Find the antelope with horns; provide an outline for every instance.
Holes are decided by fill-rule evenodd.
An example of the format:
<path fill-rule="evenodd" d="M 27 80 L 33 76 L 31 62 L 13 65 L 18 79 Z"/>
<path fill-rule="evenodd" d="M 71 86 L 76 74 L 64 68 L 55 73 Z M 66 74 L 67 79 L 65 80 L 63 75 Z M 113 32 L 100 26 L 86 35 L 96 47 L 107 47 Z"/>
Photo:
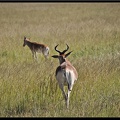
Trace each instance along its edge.
<path fill-rule="evenodd" d="M 66 106 L 68 109 L 69 107 L 69 102 L 70 94 L 72 90 L 74 83 L 77 79 L 78 78 L 78 74 L 75 68 L 66 58 L 66 57 L 70 55 L 72 51 L 67 53 L 66 55 L 65 52 L 67 52 L 69 48 L 70 47 L 66 44 L 67 45 L 67 49 L 63 50 L 63 52 L 60 52 L 60 51 L 56 49 L 58 45 L 55 46 L 55 50 L 59 53 L 59 55 L 55 55 L 51 56 L 54 58 L 58 58 L 59 60 L 60 65 L 57 67 L 55 75 L 58 82 L 59 86 L 62 91 L 63 96 L 65 100 Z M 68 90 L 67 94 L 65 93 L 64 86 L 68 85 L 66 86 L 68 86 Z"/>
<path fill-rule="evenodd" d="M 41 44 L 36 42 L 32 42 L 28 39 L 25 37 L 24 38 L 23 48 L 26 44 L 28 46 L 32 52 L 33 59 L 34 58 L 36 58 L 37 60 L 36 52 L 41 53 L 44 55 L 45 59 L 47 59 L 49 54 L 49 47 L 43 44 Z"/>

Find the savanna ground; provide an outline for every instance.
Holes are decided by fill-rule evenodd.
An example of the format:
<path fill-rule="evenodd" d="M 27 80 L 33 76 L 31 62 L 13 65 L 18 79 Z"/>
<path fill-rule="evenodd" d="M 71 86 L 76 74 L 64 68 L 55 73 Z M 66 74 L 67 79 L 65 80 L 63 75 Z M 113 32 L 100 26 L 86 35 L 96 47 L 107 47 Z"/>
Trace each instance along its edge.
<path fill-rule="evenodd" d="M 0 117 L 120 117 L 120 3 L 0 3 Z M 57 59 L 53 59 L 51 56 L 58 53 L 54 49 L 55 45 L 59 44 L 58 49 L 61 51 L 66 48 L 66 42 L 70 47 L 69 51 L 74 50 L 68 58 L 78 71 L 79 77 L 72 90 L 70 98 L 70 107 L 68 111 L 66 109 L 62 94 L 55 78 L 55 70 L 59 63 Z M 47 44 L 50 48 L 50 55 L 47 62 L 41 54 L 38 54 L 38 62 L 33 60 L 31 52 L 27 46 L 23 48 L 23 40 L 24 36 L 28 37 L 32 41 Z"/>

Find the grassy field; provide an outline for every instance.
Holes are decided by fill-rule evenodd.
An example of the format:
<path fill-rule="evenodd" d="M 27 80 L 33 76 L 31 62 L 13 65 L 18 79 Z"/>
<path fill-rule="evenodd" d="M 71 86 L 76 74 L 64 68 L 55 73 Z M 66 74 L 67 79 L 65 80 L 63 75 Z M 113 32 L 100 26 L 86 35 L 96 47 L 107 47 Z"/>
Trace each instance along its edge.
<path fill-rule="evenodd" d="M 0 117 L 120 117 L 120 3 L 51 3 L 0 3 Z M 61 51 L 66 48 L 66 42 L 70 47 L 73 52 L 68 58 L 78 71 L 79 77 L 72 90 L 70 98 L 70 107 L 68 111 L 66 109 L 63 97 L 55 78 L 55 70 L 59 63 L 58 60 L 52 58 L 51 56 L 58 53 L 54 49 L 55 45 L 59 44 L 58 49 Z M 41 54 L 38 54 L 38 62 L 35 62 L 32 58 L 31 52 L 27 46 L 23 48 L 23 43 L 24 35 L 32 41 L 47 44 L 50 48 L 50 55 L 47 62 Z"/>

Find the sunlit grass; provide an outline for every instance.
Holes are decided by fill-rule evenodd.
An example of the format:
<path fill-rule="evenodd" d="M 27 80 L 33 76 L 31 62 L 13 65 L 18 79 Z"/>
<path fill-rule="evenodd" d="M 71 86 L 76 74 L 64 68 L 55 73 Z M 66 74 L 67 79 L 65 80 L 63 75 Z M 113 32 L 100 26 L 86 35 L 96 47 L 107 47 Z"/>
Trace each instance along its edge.
<path fill-rule="evenodd" d="M 74 4 L 66 3 L 67 4 L 52 3 L 0 3 L 0 39 L 0 109 L 0 116 L 3 117 L 119 117 L 120 115 L 120 67 L 120 13 L 120 3 L 84 3 Z M 55 78 L 55 71 L 59 62 L 51 57 L 52 55 L 57 54 L 54 49 L 55 45 L 59 44 L 58 49 L 62 50 L 66 48 L 66 43 L 70 46 L 70 50 L 74 50 L 68 58 L 78 71 L 79 76 L 72 90 L 70 98 L 70 106 L 69 110 L 66 110 L 64 99 Z M 28 37 L 32 41 L 43 43 L 50 47 L 50 55 L 47 62 L 41 54 L 38 54 L 38 62 L 34 61 L 32 57 L 32 54 L 28 47 L 23 47 L 23 40 L 24 36 Z"/>

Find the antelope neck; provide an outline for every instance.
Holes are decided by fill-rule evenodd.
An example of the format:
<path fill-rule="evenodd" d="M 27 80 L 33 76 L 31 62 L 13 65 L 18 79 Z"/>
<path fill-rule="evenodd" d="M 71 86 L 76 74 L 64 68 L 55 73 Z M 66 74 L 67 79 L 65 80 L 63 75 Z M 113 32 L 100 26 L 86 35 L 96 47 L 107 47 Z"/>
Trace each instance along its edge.
<path fill-rule="evenodd" d="M 59 60 L 60 64 L 63 64 L 61 63 L 66 62 L 66 59 L 62 57 L 60 57 Z"/>

